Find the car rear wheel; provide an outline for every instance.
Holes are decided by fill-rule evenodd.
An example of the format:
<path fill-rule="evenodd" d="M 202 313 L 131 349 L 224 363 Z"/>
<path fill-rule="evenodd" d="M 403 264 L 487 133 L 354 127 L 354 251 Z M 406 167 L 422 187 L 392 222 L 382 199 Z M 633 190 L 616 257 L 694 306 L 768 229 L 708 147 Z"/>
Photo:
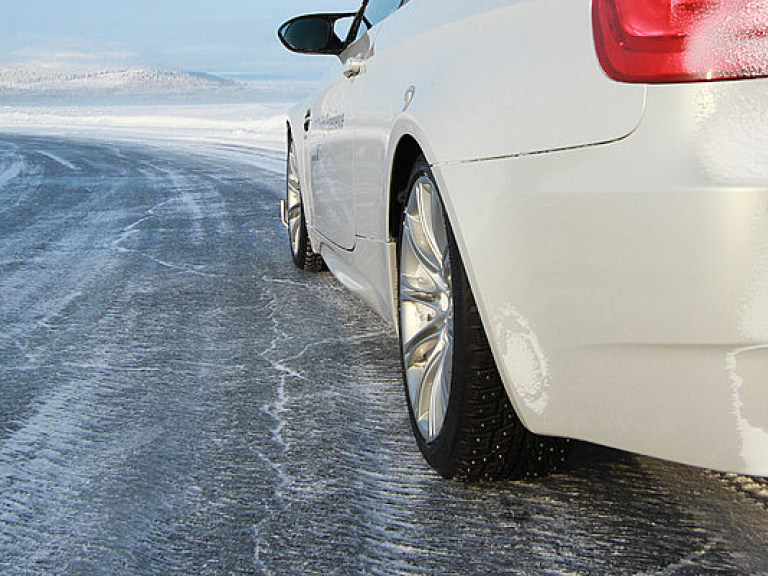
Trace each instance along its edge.
<path fill-rule="evenodd" d="M 291 253 L 294 264 L 300 269 L 312 272 L 320 271 L 323 267 L 323 261 L 321 256 L 313 251 L 308 235 L 302 197 L 302 190 L 295 145 L 292 139 L 289 138 L 286 177 L 286 195 L 285 218 L 288 228 Z"/>
<path fill-rule="evenodd" d="M 421 159 L 414 166 L 410 176 L 399 241 L 399 298 L 400 340 L 407 402 L 413 431 L 420 449 L 427 461 L 444 477 L 467 481 L 509 479 L 542 475 L 553 471 L 564 459 L 567 440 L 536 436 L 525 428 L 517 416 L 505 391 L 495 364 L 449 221 L 429 166 Z"/>

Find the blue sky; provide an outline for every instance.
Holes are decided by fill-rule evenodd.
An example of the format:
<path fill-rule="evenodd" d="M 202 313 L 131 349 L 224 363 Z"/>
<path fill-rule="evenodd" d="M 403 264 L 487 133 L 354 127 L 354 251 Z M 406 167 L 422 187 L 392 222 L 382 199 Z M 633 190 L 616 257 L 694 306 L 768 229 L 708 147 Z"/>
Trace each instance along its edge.
<path fill-rule="evenodd" d="M 261 74 L 279 77 L 295 77 L 307 74 L 319 74 L 325 67 L 323 60 L 328 57 L 296 56 L 285 51 L 276 39 L 275 32 L 280 23 L 292 16 L 308 12 L 344 11 L 356 8 L 360 0 L 2 0 L 3 6 L 0 18 L 0 66 L 36 64 L 69 68 L 90 68 L 108 66 L 145 66 L 179 70 L 225 74 Z"/>

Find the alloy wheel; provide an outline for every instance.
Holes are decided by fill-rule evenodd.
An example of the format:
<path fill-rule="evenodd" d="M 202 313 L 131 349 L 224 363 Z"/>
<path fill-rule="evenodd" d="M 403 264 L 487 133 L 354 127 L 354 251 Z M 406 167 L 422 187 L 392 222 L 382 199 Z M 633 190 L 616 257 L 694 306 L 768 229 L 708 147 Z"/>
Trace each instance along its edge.
<path fill-rule="evenodd" d="M 400 307 L 401 341 L 409 402 L 420 433 L 427 442 L 433 441 L 441 432 L 445 419 L 450 397 L 453 366 L 454 326 L 454 312 L 450 258 L 444 208 L 433 181 L 425 174 L 413 181 L 404 214 L 400 258 L 399 303 Z"/>
<path fill-rule="evenodd" d="M 289 146 L 288 158 L 287 181 L 287 193 L 286 220 L 288 224 L 289 235 L 291 250 L 294 256 L 301 253 L 301 241 L 303 214 L 302 206 L 301 189 L 295 147 L 292 140 Z"/>

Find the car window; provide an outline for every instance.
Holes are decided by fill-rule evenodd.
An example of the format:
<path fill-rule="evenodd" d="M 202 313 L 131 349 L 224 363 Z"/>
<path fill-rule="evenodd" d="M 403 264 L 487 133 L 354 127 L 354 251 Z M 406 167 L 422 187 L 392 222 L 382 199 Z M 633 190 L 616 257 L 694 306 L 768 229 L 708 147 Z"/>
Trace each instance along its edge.
<path fill-rule="evenodd" d="M 364 14 L 365 18 L 370 26 L 374 26 L 383 20 L 399 8 L 403 2 L 400 0 L 370 0 Z"/>

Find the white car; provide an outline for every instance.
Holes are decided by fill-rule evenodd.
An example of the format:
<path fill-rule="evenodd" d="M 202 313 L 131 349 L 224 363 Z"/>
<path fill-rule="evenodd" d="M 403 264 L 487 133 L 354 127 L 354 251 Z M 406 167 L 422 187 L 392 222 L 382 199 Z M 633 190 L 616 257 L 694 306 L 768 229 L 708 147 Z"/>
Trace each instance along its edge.
<path fill-rule="evenodd" d="M 553 471 L 561 460 L 571 437 L 685 463 L 754 475 L 768 475 L 768 78 L 768 6 L 763 0 L 365 0 L 357 13 L 298 16 L 280 27 L 279 38 L 291 51 L 335 56 L 323 88 L 289 114 L 287 196 L 282 209 L 296 266 L 317 271 L 325 264 L 342 283 L 363 298 L 399 331 L 407 401 L 417 442 L 428 462 L 445 477 L 469 480 L 524 477 Z"/>

